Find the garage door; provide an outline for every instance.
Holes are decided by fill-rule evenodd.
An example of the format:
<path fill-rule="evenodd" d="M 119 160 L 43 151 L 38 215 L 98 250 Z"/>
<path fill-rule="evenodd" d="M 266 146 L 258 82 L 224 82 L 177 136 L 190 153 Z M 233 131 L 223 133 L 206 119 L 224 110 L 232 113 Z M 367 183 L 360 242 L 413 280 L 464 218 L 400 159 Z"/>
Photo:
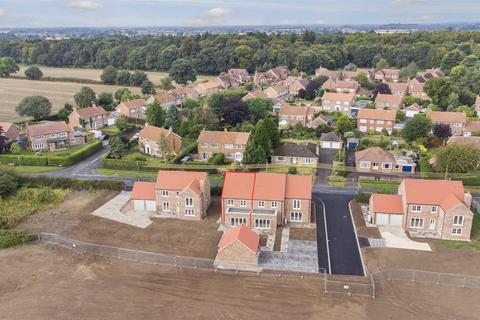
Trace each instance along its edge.
<path fill-rule="evenodd" d="M 402 215 L 390 214 L 386 214 L 378 213 L 376 216 L 376 224 L 379 225 L 389 225 L 402 226 Z"/>
<path fill-rule="evenodd" d="M 326 141 L 322 141 L 321 143 L 321 147 L 324 148 L 331 148 L 331 142 Z"/>
<path fill-rule="evenodd" d="M 340 142 L 332 142 L 332 148 L 336 149 L 340 149 Z"/>
<path fill-rule="evenodd" d="M 387 214 L 380 214 L 380 213 L 376 215 L 376 224 L 379 225 L 388 225 L 389 223 L 389 215 Z"/>
<path fill-rule="evenodd" d="M 401 215 L 390 215 L 390 225 L 402 226 L 402 220 L 403 216 Z"/>
<path fill-rule="evenodd" d="M 155 212 L 156 210 L 156 201 L 148 200 L 146 202 L 145 200 L 146 207 L 146 211 L 150 211 Z"/>
<path fill-rule="evenodd" d="M 145 201 L 143 200 L 134 200 L 134 210 L 139 211 L 144 211 L 145 209 Z"/>

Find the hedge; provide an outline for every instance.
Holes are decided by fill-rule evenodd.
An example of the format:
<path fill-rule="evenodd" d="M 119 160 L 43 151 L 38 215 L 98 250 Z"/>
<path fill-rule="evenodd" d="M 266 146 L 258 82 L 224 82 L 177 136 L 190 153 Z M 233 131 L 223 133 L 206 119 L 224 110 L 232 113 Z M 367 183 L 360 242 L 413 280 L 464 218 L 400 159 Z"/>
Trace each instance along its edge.
<path fill-rule="evenodd" d="M 29 176 L 18 176 L 19 183 L 23 186 L 34 187 L 48 187 L 60 189 L 85 190 L 92 189 L 90 188 L 96 189 L 115 190 L 120 191 L 124 189 L 124 185 L 123 181 L 113 180 L 81 180 L 70 178 L 55 178 L 44 176 L 31 177 Z"/>
<path fill-rule="evenodd" d="M 184 166 L 181 167 L 177 166 L 167 166 L 169 164 L 157 166 L 147 166 L 147 162 L 143 161 L 123 160 L 111 159 L 105 158 L 102 162 L 102 168 L 108 169 L 121 170 L 145 171 L 148 172 L 156 172 L 160 170 L 167 170 L 190 171 L 195 171 L 206 172 L 210 174 L 214 174 L 218 173 L 218 170 L 214 168 L 204 168 Z"/>
<path fill-rule="evenodd" d="M 46 166 L 48 165 L 48 161 L 47 156 L 24 155 L 19 155 L 4 154 L 0 155 L 0 163 L 5 164 L 12 164 L 22 166 L 20 165 L 31 166 Z"/>
<path fill-rule="evenodd" d="M 190 154 L 198 152 L 197 151 L 197 145 L 196 143 L 189 146 L 184 150 L 175 156 L 171 162 L 176 164 L 180 164 L 182 159 Z"/>
<path fill-rule="evenodd" d="M 9 229 L 7 230 L 0 230 L 0 248 L 7 248 L 19 245 L 30 243 L 37 240 L 39 238 L 35 235 L 31 235 L 19 230 Z"/>

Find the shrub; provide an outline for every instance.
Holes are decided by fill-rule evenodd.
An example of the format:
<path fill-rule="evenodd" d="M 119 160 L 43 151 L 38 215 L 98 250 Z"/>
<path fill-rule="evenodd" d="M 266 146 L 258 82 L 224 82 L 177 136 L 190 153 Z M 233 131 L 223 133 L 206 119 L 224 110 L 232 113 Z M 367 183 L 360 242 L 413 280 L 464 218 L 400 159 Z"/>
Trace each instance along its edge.
<path fill-rule="evenodd" d="M 288 170 L 288 174 L 297 174 L 297 168 L 295 167 L 289 167 Z"/>
<path fill-rule="evenodd" d="M 106 180 L 79 180 L 71 178 L 55 178 L 44 176 L 30 177 L 32 176 L 18 176 L 19 182 L 22 186 L 43 188 L 48 187 L 55 189 L 87 190 L 90 188 L 99 189 L 111 190 L 115 190 L 119 191 L 124 189 L 124 185 L 122 181 Z"/>
<path fill-rule="evenodd" d="M 25 232 L 19 230 L 15 230 L 11 229 L 12 230 L 0 230 L 0 248 L 6 248 L 15 246 L 29 243 L 34 241 L 37 240 L 37 236 L 35 235 L 26 234 Z"/>
<path fill-rule="evenodd" d="M 3 197 L 8 195 L 12 193 L 17 190 L 18 186 L 18 181 L 17 177 L 13 171 L 8 168 L 5 168 L 1 167 L 0 170 L 0 197 Z"/>
<path fill-rule="evenodd" d="M 369 203 L 369 200 L 371 196 L 371 193 L 360 192 L 355 196 L 355 200 L 359 203 Z"/>
<path fill-rule="evenodd" d="M 10 146 L 9 150 L 11 154 L 17 154 L 21 153 L 21 148 L 17 142 L 13 142 Z"/>
<path fill-rule="evenodd" d="M 215 153 L 209 160 L 209 162 L 215 165 L 223 165 L 225 162 L 225 157 L 223 153 Z"/>
<path fill-rule="evenodd" d="M 138 154 L 137 154 L 133 156 L 131 160 L 134 161 L 146 161 L 146 157 L 142 155 Z"/>
<path fill-rule="evenodd" d="M 40 189 L 36 197 L 37 201 L 41 203 L 53 202 L 55 199 L 55 195 L 52 189 L 45 187 L 41 189 Z"/>

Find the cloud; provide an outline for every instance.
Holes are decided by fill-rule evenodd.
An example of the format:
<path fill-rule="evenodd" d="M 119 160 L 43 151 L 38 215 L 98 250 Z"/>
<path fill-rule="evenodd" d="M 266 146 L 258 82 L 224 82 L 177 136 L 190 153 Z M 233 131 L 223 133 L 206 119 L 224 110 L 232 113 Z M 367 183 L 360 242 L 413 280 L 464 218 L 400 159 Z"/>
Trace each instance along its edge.
<path fill-rule="evenodd" d="M 92 1 L 72 1 L 65 5 L 65 7 L 70 9 L 81 10 L 90 11 L 99 10 L 104 8 L 104 5 L 98 2 Z"/>
<path fill-rule="evenodd" d="M 430 4 L 430 0 L 393 0 L 392 3 L 395 6 L 404 6 L 421 5 L 426 5 Z"/>
<path fill-rule="evenodd" d="M 431 15 L 421 15 L 423 16 L 411 17 L 410 17 L 406 19 L 408 22 L 427 23 L 437 22 L 439 18 L 437 17 L 439 16 Z"/>
<path fill-rule="evenodd" d="M 228 17 L 232 14 L 232 10 L 228 8 L 217 7 L 209 10 L 205 11 L 196 17 L 193 18 L 186 21 L 187 24 L 192 25 L 222 25 L 226 23 Z"/>
<path fill-rule="evenodd" d="M 5 10 L 1 9 L 0 10 L 0 19 L 6 18 L 7 16 L 7 12 Z"/>

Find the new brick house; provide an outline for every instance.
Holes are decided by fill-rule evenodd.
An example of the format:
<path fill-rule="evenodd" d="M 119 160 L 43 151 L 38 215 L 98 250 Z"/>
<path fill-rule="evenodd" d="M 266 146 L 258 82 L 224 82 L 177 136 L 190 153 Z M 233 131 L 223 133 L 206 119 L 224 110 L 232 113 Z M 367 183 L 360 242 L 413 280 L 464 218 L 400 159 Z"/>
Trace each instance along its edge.
<path fill-rule="evenodd" d="M 305 128 L 310 122 L 314 120 L 315 114 L 315 110 L 311 107 L 296 106 L 292 106 L 287 104 L 281 104 L 278 114 L 279 126 L 281 128 L 285 128 L 294 127 L 297 123 L 301 123 Z"/>
<path fill-rule="evenodd" d="M 390 134 L 392 133 L 395 124 L 396 118 L 396 112 L 392 110 L 387 110 L 373 109 L 363 108 L 358 111 L 357 116 L 357 127 L 359 131 L 364 133 L 369 132 L 377 132 L 379 133 L 385 130 Z"/>
<path fill-rule="evenodd" d="M 181 150 L 182 146 L 182 140 L 180 136 L 173 132 L 171 128 L 169 129 L 160 128 L 146 124 L 146 125 L 139 133 L 139 150 L 143 153 L 154 156 L 159 157 L 164 157 L 178 154 Z"/>
<path fill-rule="evenodd" d="M 450 126 L 452 135 L 462 135 L 466 124 L 466 114 L 462 112 L 449 112 L 431 111 L 427 111 L 427 115 L 431 120 L 433 124 L 447 124 Z"/>
<path fill-rule="evenodd" d="M 275 232 L 277 225 L 286 225 L 290 224 L 307 225 L 311 223 L 312 176 L 307 176 L 270 173 L 227 172 L 225 175 L 221 199 L 222 210 L 221 220 L 226 227 L 234 227 L 243 224 L 247 227 L 260 232 L 270 233 Z"/>
<path fill-rule="evenodd" d="M 135 100 L 126 101 L 121 103 L 117 106 L 115 110 L 123 115 L 128 117 L 139 118 L 145 118 L 146 107 L 146 103 L 145 100 L 141 99 L 133 99 Z"/>
<path fill-rule="evenodd" d="M 322 110 L 330 112 L 340 112 L 346 115 L 351 116 L 351 108 L 355 103 L 355 95 L 350 93 L 339 93 L 325 92 L 322 98 Z"/>
<path fill-rule="evenodd" d="M 210 183 L 208 174 L 204 172 L 182 171 L 159 171 L 157 177 L 156 182 L 135 182 L 130 198 L 135 211 L 148 211 L 154 213 L 153 217 L 161 217 L 176 218 L 186 220 L 199 220 L 205 217 L 211 201 L 210 190 Z"/>
<path fill-rule="evenodd" d="M 48 122 L 27 126 L 27 131 L 29 146 L 33 151 L 53 151 L 60 149 L 81 145 L 86 143 L 86 136 L 85 132 L 79 131 L 74 131 L 64 120 L 59 122 Z"/>
<path fill-rule="evenodd" d="M 371 147 L 357 152 L 355 152 L 355 159 L 356 171 L 364 173 L 391 174 L 413 174 L 415 171 L 415 163 L 410 157 L 404 156 L 395 156 L 379 147 Z"/>
<path fill-rule="evenodd" d="M 398 110 L 403 109 L 403 96 L 394 94 L 378 94 L 375 100 L 376 107 L 379 109 Z"/>
<path fill-rule="evenodd" d="M 374 74 L 374 79 L 378 81 L 389 82 L 398 82 L 400 78 L 400 70 L 398 69 L 392 69 L 387 68 L 376 71 Z"/>
<path fill-rule="evenodd" d="M 412 179 L 403 179 L 398 189 L 398 194 L 389 196 L 374 194 L 370 200 L 370 213 L 373 222 L 379 225 L 400 225 L 413 236 L 452 240 L 469 241 L 472 226 L 473 214 L 471 210 L 472 196 L 465 192 L 461 181 Z"/>
<path fill-rule="evenodd" d="M 6 143 L 15 142 L 20 135 L 20 129 L 17 125 L 10 122 L 0 122 L 0 127 L 1 131 L 0 135 L 4 136 L 6 139 Z"/>
<path fill-rule="evenodd" d="M 108 118 L 110 113 L 106 111 L 103 107 L 99 106 L 92 106 L 88 107 L 79 109 L 75 108 L 69 116 L 68 119 L 70 126 L 75 127 L 83 127 L 89 129 L 97 130 L 102 128 L 108 126 Z"/>
<path fill-rule="evenodd" d="M 212 131 L 202 130 L 197 140 L 198 152 L 199 161 L 208 161 L 214 154 L 221 153 L 225 154 L 225 159 L 234 162 L 242 162 L 246 146 L 250 138 L 250 132 L 230 132 L 225 129 L 224 131 Z"/>
<path fill-rule="evenodd" d="M 319 146 L 315 144 L 307 143 L 309 144 L 298 144 L 291 142 L 283 142 L 274 150 L 271 159 L 272 164 L 278 164 L 298 166 L 316 166 L 319 161 Z"/>

